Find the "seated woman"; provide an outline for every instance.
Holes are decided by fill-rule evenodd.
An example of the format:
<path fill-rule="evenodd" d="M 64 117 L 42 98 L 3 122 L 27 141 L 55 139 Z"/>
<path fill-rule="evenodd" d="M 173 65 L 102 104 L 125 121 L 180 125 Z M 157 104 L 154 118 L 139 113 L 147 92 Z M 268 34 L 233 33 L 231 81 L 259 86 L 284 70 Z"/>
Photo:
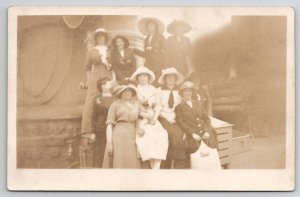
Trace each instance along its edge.
<path fill-rule="evenodd" d="M 103 160 L 104 152 L 106 144 L 106 122 L 108 111 L 109 108 L 113 101 L 112 92 L 112 88 L 116 85 L 116 81 L 111 81 L 109 78 L 105 77 L 104 78 L 100 78 L 97 82 L 97 86 L 99 93 L 94 99 L 94 105 L 92 111 L 92 127 L 91 132 L 96 134 L 96 139 L 94 143 L 93 160 L 93 167 L 101 168 Z"/>
<path fill-rule="evenodd" d="M 183 141 L 183 132 L 176 122 L 175 119 L 175 107 L 181 102 L 181 98 L 178 93 L 178 89 L 177 84 L 178 85 L 184 80 L 184 76 L 180 73 L 174 68 L 167 68 L 163 70 L 158 82 L 162 86 L 158 88 L 159 92 L 159 97 L 161 106 L 161 110 L 159 120 L 164 128 L 167 130 L 168 134 L 169 141 L 169 145 L 167 157 L 167 160 L 162 163 L 161 167 L 168 169 L 172 167 L 178 169 L 187 168 L 186 162 L 187 163 L 186 159 L 185 149 Z"/>
<path fill-rule="evenodd" d="M 175 109 L 176 115 L 176 121 L 178 125 L 182 128 L 186 135 L 187 151 L 190 154 L 191 168 L 194 169 L 210 170 L 213 169 L 221 169 L 221 167 L 217 150 L 217 144 L 216 135 L 213 129 L 211 128 L 210 119 L 208 116 L 201 103 L 192 99 L 195 91 L 195 87 L 193 83 L 189 81 L 182 83 L 179 92 L 183 99 L 181 103 L 177 105 Z"/>
<path fill-rule="evenodd" d="M 132 85 L 123 85 L 116 88 L 114 92 L 117 98 L 117 100 L 113 102 L 109 109 L 107 119 L 107 144 L 103 164 L 103 168 L 134 169 L 140 168 L 140 160 L 138 159 L 138 155 L 135 142 L 136 136 L 136 122 L 138 118 L 140 110 L 140 105 L 136 98 L 136 88 Z M 112 160 L 110 159 L 112 155 Z"/>
<path fill-rule="evenodd" d="M 131 80 L 137 83 L 137 94 L 138 100 L 142 105 L 142 110 L 139 115 L 143 118 L 139 122 L 139 128 L 138 135 L 136 141 L 139 153 L 141 157 L 142 161 L 150 161 L 151 169 L 160 169 L 161 160 L 165 160 L 166 158 L 168 147 L 168 135 L 166 130 L 162 126 L 158 120 L 158 117 L 160 113 L 160 107 L 157 93 L 157 89 L 150 84 L 155 80 L 155 76 L 153 72 L 146 67 L 139 67 L 132 76 Z"/>

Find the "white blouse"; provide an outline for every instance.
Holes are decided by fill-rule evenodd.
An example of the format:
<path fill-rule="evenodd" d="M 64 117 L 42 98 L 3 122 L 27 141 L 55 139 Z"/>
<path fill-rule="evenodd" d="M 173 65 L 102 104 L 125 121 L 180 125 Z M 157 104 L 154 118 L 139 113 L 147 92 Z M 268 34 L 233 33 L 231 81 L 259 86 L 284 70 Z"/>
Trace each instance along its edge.
<path fill-rule="evenodd" d="M 100 54 L 102 63 L 107 64 L 107 53 L 108 47 L 104 45 L 102 46 L 95 46 L 94 48 L 98 50 L 99 54 Z"/>
<path fill-rule="evenodd" d="M 160 105 L 158 97 L 158 92 L 156 88 L 154 86 L 150 85 L 146 85 L 140 86 L 142 85 L 137 85 L 137 97 L 139 101 L 139 102 L 143 104 L 143 103 L 148 102 L 151 107 L 153 106 L 157 107 L 161 106 Z"/>
<path fill-rule="evenodd" d="M 158 91 L 159 99 L 162 110 L 163 111 L 169 113 L 174 112 L 176 106 L 181 102 L 181 98 L 178 92 L 178 90 L 173 90 L 174 102 L 174 104 L 172 108 L 169 108 L 168 102 L 169 100 L 169 95 L 170 97 L 171 90 L 167 89 L 163 89 L 160 87 L 159 86 Z"/>

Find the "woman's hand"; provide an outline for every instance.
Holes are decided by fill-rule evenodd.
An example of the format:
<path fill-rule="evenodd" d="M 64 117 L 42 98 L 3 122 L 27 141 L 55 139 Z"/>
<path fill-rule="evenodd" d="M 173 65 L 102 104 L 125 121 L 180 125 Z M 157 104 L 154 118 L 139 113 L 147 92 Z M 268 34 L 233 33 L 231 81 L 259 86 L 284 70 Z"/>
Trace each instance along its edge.
<path fill-rule="evenodd" d="M 87 83 L 85 84 L 84 82 L 80 82 L 79 87 L 79 89 L 87 89 L 88 88 L 88 84 Z"/>
<path fill-rule="evenodd" d="M 109 156 L 110 155 L 114 154 L 113 153 L 113 143 L 112 142 L 108 142 L 107 147 Z"/>
<path fill-rule="evenodd" d="M 210 137 L 209 133 L 205 132 L 202 136 L 202 140 L 203 138 L 204 140 L 209 138 Z"/>
<path fill-rule="evenodd" d="M 153 119 L 149 120 L 149 124 L 154 125 L 156 124 L 157 120 L 157 118 L 151 118 Z"/>
<path fill-rule="evenodd" d="M 139 137 L 143 137 L 145 133 L 144 129 L 137 129 L 137 134 Z"/>
<path fill-rule="evenodd" d="M 198 134 L 194 133 L 193 132 L 192 136 L 196 141 L 200 141 L 201 139 L 201 138 Z"/>
<path fill-rule="evenodd" d="M 153 48 L 154 47 L 148 46 L 147 46 L 146 50 L 152 50 Z"/>

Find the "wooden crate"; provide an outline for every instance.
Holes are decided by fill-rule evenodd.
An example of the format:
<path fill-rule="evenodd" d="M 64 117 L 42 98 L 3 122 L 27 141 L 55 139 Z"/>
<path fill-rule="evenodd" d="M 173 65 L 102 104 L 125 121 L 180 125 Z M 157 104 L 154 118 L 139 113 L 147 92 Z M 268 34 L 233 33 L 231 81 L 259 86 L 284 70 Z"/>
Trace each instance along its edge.
<path fill-rule="evenodd" d="M 227 168 L 225 169 L 229 168 L 230 162 L 231 162 L 232 152 L 232 129 L 233 125 L 215 118 L 211 117 L 210 116 L 212 126 L 216 131 L 218 143 L 218 151 L 220 160 L 222 167 Z"/>

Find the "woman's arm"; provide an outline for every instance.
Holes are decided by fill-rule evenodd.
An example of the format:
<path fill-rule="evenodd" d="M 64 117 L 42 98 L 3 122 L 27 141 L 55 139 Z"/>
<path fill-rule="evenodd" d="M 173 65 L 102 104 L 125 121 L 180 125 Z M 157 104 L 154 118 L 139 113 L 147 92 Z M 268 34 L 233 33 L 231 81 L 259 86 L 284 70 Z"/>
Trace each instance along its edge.
<path fill-rule="evenodd" d="M 108 153 L 111 154 L 113 153 L 113 143 L 112 132 L 113 126 L 112 124 L 108 124 L 106 130 L 106 137 L 107 143 Z"/>
<path fill-rule="evenodd" d="M 190 128 L 188 124 L 187 125 L 184 119 L 184 114 L 180 108 L 179 104 L 178 106 L 175 107 L 175 112 L 176 116 L 175 120 L 176 118 L 176 123 L 181 127 L 184 132 L 190 135 L 193 135 L 191 134 L 195 133 L 192 128 Z"/>

